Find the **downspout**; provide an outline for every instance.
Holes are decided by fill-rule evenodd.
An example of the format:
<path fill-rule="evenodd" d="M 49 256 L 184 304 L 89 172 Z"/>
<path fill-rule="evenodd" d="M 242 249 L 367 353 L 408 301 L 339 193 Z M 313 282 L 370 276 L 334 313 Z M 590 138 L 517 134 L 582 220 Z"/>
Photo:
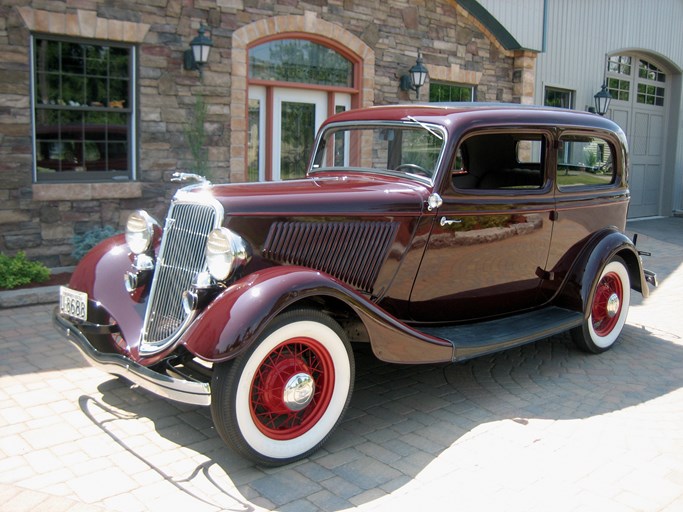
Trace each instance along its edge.
<path fill-rule="evenodd" d="M 545 53 L 546 51 L 547 36 L 548 16 L 547 12 L 548 6 L 548 0 L 544 0 L 543 5 L 543 15 L 542 38 L 541 53 Z"/>

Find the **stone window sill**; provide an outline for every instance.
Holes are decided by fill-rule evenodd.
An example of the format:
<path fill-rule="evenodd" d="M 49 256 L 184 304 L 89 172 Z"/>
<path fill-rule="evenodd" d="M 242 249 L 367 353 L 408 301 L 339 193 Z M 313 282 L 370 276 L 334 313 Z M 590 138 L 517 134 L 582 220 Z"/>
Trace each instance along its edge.
<path fill-rule="evenodd" d="M 33 184 L 32 188 L 34 201 L 79 201 L 113 199 L 136 198 L 142 196 L 142 184 L 139 182 L 128 182 L 124 183 L 88 183 L 42 184 Z"/>

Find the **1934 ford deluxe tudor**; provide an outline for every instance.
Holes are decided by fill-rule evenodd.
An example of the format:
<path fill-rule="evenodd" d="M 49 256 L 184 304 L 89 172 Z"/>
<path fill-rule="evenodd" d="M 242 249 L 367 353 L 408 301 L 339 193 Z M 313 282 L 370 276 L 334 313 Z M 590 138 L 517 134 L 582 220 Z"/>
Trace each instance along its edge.
<path fill-rule="evenodd" d="M 143 210 L 130 214 L 124 235 L 115 236 L 94 248 L 78 265 L 68 287 L 63 287 L 54 323 L 91 362 L 160 395 L 186 403 L 209 405 L 218 434 L 241 454 L 263 464 L 283 464 L 307 456 L 328 438 L 348 407 L 354 380 L 353 343 L 369 343 L 377 359 L 408 364 L 457 362 L 569 331 L 579 348 L 596 354 L 612 347 L 625 324 L 631 288 L 646 296 L 654 275 L 643 270 L 638 250 L 623 233 L 629 200 L 627 184 L 628 159 L 624 134 L 614 123 L 595 114 L 516 106 L 412 106 L 377 107 L 337 114 L 324 123 L 317 138 L 305 179 L 264 183 L 213 185 L 203 181 L 178 190 L 162 227 Z"/>

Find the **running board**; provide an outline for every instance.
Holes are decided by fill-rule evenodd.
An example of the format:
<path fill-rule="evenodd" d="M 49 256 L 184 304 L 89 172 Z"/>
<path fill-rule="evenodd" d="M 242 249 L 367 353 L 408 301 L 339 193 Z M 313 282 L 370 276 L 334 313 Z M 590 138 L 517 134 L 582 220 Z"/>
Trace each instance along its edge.
<path fill-rule="evenodd" d="M 419 329 L 426 334 L 449 341 L 454 346 L 453 361 L 457 362 L 519 346 L 543 339 L 569 330 L 582 324 L 583 320 L 583 313 L 556 307 L 549 307 L 530 312 L 483 322 L 464 325 L 425 328 Z"/>

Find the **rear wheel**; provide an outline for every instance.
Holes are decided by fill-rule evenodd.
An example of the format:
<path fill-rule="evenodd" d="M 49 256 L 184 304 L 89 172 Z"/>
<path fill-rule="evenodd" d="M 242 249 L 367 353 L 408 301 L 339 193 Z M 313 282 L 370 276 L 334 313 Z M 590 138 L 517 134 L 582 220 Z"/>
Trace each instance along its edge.
<path fill-rule="evenodd" d="M 316 310 L 293 310 L 277 317 L 252 347 L 234 361 L 218 365 L 214 369 L 211 410 L 214 423 L 223 440 L 241 454 L 261 464 L 274 465 L 285 464 L 307 456 L 325 442 L 339 422 L 349 403 L 352 391 L 354 375 L 354 362 L 349 342 L 340 326 L 328 316 Z"/>
<path fill-rule="evenodd" d="M 599 353 L 609 349 L 614 344 L 621 332 L 625 323 L 630 303 L 630 277 L 624 261 L 618 257 L 614 257 L 603 269 L 599 275 L 595 289 L 589 301 L 589 315 L 582 325 L 572 330 L 571 334 L 578 347 L 588 352 Z"/>

